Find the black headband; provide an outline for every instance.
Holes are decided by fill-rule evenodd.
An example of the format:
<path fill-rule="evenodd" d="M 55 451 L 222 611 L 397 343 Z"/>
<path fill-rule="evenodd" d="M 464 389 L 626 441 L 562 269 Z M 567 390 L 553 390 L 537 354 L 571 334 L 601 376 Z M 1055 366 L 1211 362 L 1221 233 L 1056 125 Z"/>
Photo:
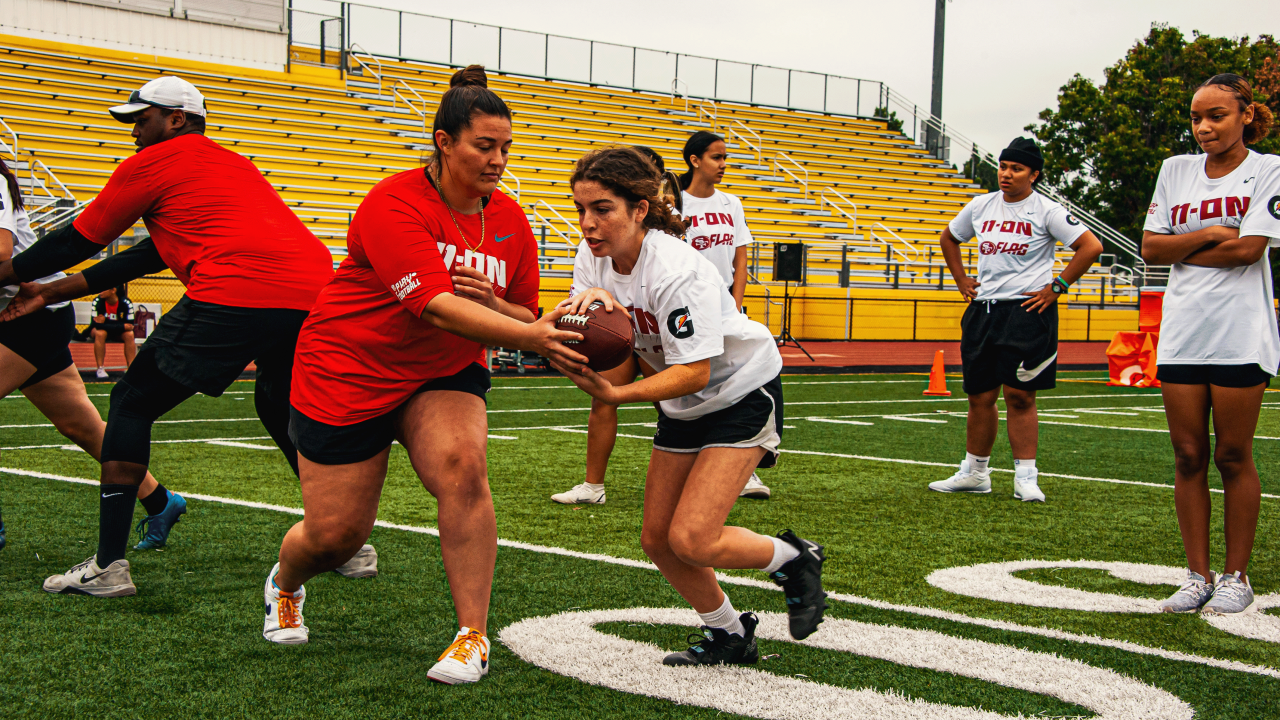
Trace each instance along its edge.
<path fill-rule="evenodd" d="M 1032 170 L 1037 171 L 1043 171 L 1044 159 L 1039 153 L 1034 154 L 1023 150 L 1010 147 L 1003 150 L 999 158 L 1000 161 L 1009 161 L 1018 163 L 1028 167 Z"/>

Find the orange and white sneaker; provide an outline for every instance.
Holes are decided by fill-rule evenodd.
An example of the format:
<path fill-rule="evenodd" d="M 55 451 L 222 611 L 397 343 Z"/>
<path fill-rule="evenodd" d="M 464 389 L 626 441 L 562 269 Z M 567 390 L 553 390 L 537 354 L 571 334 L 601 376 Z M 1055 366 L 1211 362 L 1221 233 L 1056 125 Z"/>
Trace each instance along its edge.
<path fill-rule="evenodd" d="M 446 684 L 475 683 L 488 674 L 490 642 L 484 633 L 463 626 L 457 634 L 454 641 L 444 652 L 428 673 L 429 679 Z"/>
<path fill-rule="evenodd" d="M 295 593 L 286 593 L 275 587 L 274 578 L 280 569 L 277 562 L 269 574 L 264 587 L 265 613 L 263 636 L 267 640 L 281 644 L 304 644 L 308 642 L 309 629 L 304 625 L 302 612 L 305 599 L 305 587 L 300 587 Z"/>

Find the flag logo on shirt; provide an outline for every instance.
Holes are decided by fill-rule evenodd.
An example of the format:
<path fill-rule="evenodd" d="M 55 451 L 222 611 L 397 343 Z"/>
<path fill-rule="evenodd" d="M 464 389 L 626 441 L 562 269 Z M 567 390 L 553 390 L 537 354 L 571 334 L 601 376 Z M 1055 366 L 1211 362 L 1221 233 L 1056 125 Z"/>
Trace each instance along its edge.
<path fill-rule="evenodd" d="M 1270 199 L 1267 204 L 1267 210 L 1272 216 L 1278 220 L 1280 220 L 1280 194 Z"/>
<path fill-rule="evenodd" d="M 683 307 L 672 312 L 667 319 L 668 330 L 674 338 L 680 339 L 688 338 L 694 334 L 694 327 L 691 316 L 687 307 Z"/>

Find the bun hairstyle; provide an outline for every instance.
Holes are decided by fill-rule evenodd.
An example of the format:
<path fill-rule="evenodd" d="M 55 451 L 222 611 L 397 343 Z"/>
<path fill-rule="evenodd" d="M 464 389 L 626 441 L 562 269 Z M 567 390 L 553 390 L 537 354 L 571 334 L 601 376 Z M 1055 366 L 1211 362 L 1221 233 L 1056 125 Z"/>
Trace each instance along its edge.
<path fill-rule="evenodd" d="M 646 146 L 637 145 L 632 147 L 638 151 L 653 163 L 662 178 L 662 186 L 660 194 L 671 204 L 677 213 L 683 215 L 683 205 L 681 189 L 679 178 L 673 172 L 666 170 L 663 158 L 654 150 Z"/>
<path fill-rule="evenodd" d="M 699 131 L 691 135 L 685 144 L 681 154 L 689 170 L 679 176 L 680 189 L 687 189 L 692 180 L 694 167 L 691 161 L 692 156 L 702 156 L 714 142 L 723 142 L 723 138 L 717 134 L 705 131 Z"/>
<path fill-rule="evenodd" d="M 25 208 L 20 185 L 16 176 L 3 159 L 0 159 L 0 176 L 7 185 L 11 199 L 16 208 L 20 210 Z"/>
<path fill-rule="evenodd" d="M 432 139 L 435 150 L 428 164 L 435 164 L 440 159 L 440 147 L 435 138 L 436 131 L 443 130 L 452 138 L 457 138 L 464 128 L 470 127 L 474 115 L 486 115 L 511 119 L 511 112 L 503 100 L 487 87 L 487 76 L 482 65 L 472 65 L 454 73 L 450 81 L 450 88 L 441 98 L 433 122 Z"/>
<path fill-rule="evenodd" d="M 649 157 L 637 149 L 628 146 L 602 149 L 591 152 L 579 159 L 570 180 L 571 187 L 583 181 L 596 182 L 624 200 L 632 209 L 642 200 L 647 200 L 649 208 L 643 222 L 644 228 L 660 230 L 676 237 L 683 236 L 686 224 L 672 213 L 673 207 L 669 197 L 661 195 L 663 180 L 662 175 Z"/>
<path fill-rule="evenodd" d="M 1252 144 L 1266 138 L 1270 133 L 1274 120 L 1273 114 L 1269 107 L 1254 100 L 1253 90 L 1249 82 L 1241 76 L 1231 73 L 1222 73 L 1214 76 L 1205 81 L 1199 88 L 1216 86 L 1234 94 L 1240 105 L 1241 113 L 1252 106 L 1254 113 L 1253 120 L 1244 126 L 1243 139 L 1245 144 Z"/>

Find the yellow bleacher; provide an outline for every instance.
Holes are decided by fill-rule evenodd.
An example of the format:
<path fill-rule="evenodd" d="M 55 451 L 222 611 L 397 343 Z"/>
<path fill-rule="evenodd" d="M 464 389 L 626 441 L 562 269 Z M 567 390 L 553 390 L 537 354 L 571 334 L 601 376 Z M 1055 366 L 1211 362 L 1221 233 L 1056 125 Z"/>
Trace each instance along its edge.
<path fill-rule="evenodd" d="M 800 337 L 894 339 L 957 336 L 955 294 L 939 255 L 930 249 L 944 224 L 980 189 L 879 120 L 722 103 L 492 73 L 489 84 L 513 109 L 515 138 L 505 187 L 526 209 L 542 244 L 544 305 L 554 304 L 567 290 L 577 232 L 566 180 L 576 159 L 591 148 L 614 144 L 645 144 L 660 152 L 671 169 L 684 170 L 679 153 L 689 132 L 709 128 L 727 136 L 732 164 L 723 189 L 741 197 L 757 244 L 752 249 L 747 311 L 778 329 L 782 286 L 772 282 L 773 242 L 803 242 L 810 248 L 806 287 L 795 289 L 793 332 Z M 118 52 L 0 35 L 0 74 L 8 91 L 0 98 L 0 117 L 15 137 L 21 159 L 42 162 L 80 204 L 93 198 L 119 161 L 134 151 L 128 127 L 114 121 L 104 110 L 157 74 L 179 74 L 197 85 L 209 100 L 208 136 L 253 160 L 300 218 L 342 259 L 347 225 L 366 190 L 385 176 L 420 165 L 429 146 L 430 118 L 453 68 L 352 54 L 348 73 L 307 64 L 315 50 L 297 47 L 290 73 L 134 57 Z M 1102 276 L 1080 285 L 1095 303 Z M 1110 331 L 1093 328 L 1086 335 L 1109 338 Z M 160 281 L 133 289 L 159 292 Z M 842 267 L 847 265 L 847 287 L 841 287 Z"/>

